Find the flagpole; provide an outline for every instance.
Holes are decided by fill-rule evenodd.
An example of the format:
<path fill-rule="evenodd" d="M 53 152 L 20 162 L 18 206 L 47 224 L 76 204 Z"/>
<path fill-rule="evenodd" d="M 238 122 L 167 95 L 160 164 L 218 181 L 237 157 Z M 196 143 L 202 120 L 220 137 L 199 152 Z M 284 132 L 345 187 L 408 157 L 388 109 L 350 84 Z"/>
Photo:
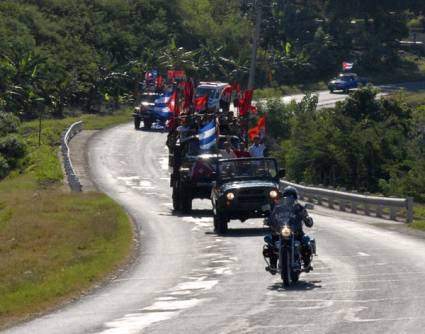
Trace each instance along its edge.
<path fill-rule="evenodd" d="M 251 58 L 251 62 L 250 67 L 248 85 L 248 89 L 254 89 L 255 83 L 255 72 L 256 66 L 257 50 L 259 42 L 261 29 L 262 11 L 262 5 L 261 0 L 257 0 L 255 1 L 256 11 L 256 15 L 255 30 L 253 38 Z"/>

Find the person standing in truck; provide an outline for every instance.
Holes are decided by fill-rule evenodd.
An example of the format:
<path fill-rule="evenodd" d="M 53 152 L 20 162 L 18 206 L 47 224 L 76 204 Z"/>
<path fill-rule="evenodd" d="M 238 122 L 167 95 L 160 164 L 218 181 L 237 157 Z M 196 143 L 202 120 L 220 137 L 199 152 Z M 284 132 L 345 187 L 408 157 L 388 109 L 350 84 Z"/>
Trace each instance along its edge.
<path fill-rule="evenodd" d="M 260 137 L 258 136 L 257 135 L 254 139 L 254 143 L 250 146 L 249 151 L 249 155 L 250 153 L 251 157 L 258 158 L 264 157 L 264 152 L 266 148 L 264 144 L 260 143 Z"/>

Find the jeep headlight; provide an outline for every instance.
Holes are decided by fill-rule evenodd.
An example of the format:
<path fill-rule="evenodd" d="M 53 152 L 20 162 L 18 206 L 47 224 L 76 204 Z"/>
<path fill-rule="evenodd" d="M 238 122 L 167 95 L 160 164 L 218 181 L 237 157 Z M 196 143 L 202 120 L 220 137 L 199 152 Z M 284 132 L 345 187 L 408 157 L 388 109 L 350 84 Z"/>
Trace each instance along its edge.
<path fill-rule="evenodd" d="M 226 196 L 229 201 L 232 201 L 235 197 L 234 193 L 232 192 L 228 192 Z"/>
<path fill-rule="evenodd" d="M 289 237 L 291 233 L 291 229 L 287 226 L 285 225 L 281 230 L 281 235 L 286 238 L 288 238 Z"/>
<path fill-rule="evenodd" d="M 269 193 L 269 195 L 271 199 L 275 199 L 277 198 L 279 194 L 278 191 L 273 189 L 273 191 L 272 189 Z"/>

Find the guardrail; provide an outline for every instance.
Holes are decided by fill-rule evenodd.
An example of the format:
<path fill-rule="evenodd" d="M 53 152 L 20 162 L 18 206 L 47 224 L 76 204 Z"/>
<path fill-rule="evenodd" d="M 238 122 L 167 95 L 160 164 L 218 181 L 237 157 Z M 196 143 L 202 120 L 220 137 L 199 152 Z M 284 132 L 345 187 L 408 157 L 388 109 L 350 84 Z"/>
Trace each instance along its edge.
<path fill-rule="evenodd" d="M 71 125 L 64 133 L 62 137 L 61 146 L 63 157 L 64 167 L 70 189 L 75 192 L 82 192 L 82 187 L 73 167 L 72 162 L 70 156 L 70 152 L 68 144 L 75 135 L 81 131 L 83 122 L 79 121 Z"/>
<path fill-rule="evenodd" d="M 372 196 L 351 192 L 347 192 L 326 188 L 312 187 L 293 183 L 285 180 L 280 181 L 281 186 L 292 186 L 297 189 L 300 199 L 315 204 L 327 206 L 328 208 L 346 212 L 350 212 L 354 214 L 360 214 L 393 220 L 399 220 L 401 217 L 405 222 L 410 223 L 413 221 L 413 197 L 403 198 L 399 198 Z"/>

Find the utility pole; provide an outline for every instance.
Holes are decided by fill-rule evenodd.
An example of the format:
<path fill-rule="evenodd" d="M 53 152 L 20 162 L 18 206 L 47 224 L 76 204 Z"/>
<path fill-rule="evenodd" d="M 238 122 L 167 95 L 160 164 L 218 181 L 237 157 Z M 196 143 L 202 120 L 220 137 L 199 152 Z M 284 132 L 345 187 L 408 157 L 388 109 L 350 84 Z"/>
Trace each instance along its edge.
<path fill-rule="evenodd" d="M 259 42 L 260 34 L 261 30 L 262 10 L 262 1 L 264 0 L 254 0 L 254 5 L 256 13 L 255 31 L 254 33 L 252 46 L 251 61 L 249 75 L 248 85 L 248 89 L 250 90 L 254 89 L 255 83 L 256 57 L 257 59 L 257 50 Z"/>

